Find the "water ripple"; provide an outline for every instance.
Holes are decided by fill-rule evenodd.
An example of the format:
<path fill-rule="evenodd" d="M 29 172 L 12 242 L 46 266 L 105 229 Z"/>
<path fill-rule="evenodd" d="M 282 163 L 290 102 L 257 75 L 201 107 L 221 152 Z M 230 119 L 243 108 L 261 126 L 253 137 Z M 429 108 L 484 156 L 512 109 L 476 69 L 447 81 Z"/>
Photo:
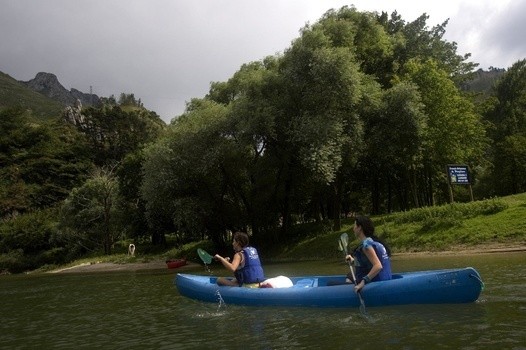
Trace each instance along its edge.
<path fill-rule="evenodd" d="M 367 308 L 367 318 L 358 309 L 260 308 L 197 302 L 180 296 L 173 284 L 173 274 L 164 271 L 157 273 L 124 273 L 80 275 L 9 276 L 0 278 L 0 349 L 128 349 L 317 349 L 322 348 L 341 349 L 392 348 L 413 349 L 442 348 L 467 349 L 494 348 L 524 348 L 526 311 L 525 280 L 526 263 L 523 255 L 516 258 L 486 255 L 481 259 L 485 267 L 480 271 L 486 286 L 478 302 L 458 305 L 412 305 L 395 307 Z M 330 269 L 334 266 L 306 262 L 301 264 L 277 265 L 269 267 L 269 271 Z M 513 267 L 522 278 L 503 276 L 500 262 Z M 413 269 L 426 268 L 427 260 L 412 259 Z M 451 264 L 464 264 L 460 258 L 455 258 Z M 477 266 L 477 262 L 470 256 L 469 265 Z M 447 259 L 431 264 L 446 265 Z"/>

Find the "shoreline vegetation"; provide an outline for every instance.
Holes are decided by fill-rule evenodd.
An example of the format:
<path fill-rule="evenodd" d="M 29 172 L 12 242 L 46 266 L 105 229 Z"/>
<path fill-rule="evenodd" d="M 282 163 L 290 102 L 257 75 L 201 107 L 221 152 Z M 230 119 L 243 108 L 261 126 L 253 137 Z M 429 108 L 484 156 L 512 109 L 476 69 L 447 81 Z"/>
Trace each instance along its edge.
<path fill-rule="evenodd" d="M 376 234 L 387 242 L 391 248 L 393 258 L 429 255 L 459 255 L 516 252 L 526 252 L 526 193 L 465 203 L 456 203 L 439 206 L 421 208 L 384 215 L 371 217 L 376 227 Z M 61 266 L 47 265 L 27 273 L 52 273 L 97 272 L 155 270 L 184 271 L 203 264 L 197 254 L 197 249 L 201 248 L 214 254 L 216 250 L 208 240 L 183 245 L 152 253 L 151 247 L 138 245 L 134 256 L 126 254 L 129 245 L 124 241 L 117 250 L 120 254 L 93 256 L 83 258 Z M 343 232 L 351 233 L 354 222 L 353 217 L 342 220 L 342 228 L 337 231 L 330 230 L 327 223 L 309 223 L 297 225 L 296 232 L 290 237 L 281 236 L 273 242 L 251 242 L 259 249 L 264 263 L 278 263 L 291 261 L 312 260 L 338 261 L 342 258 L 337 244 L 339 237 Z M 175 269 L 168 270 L 166 261 L 177 257 L 186 257 L 188 265 Z M 357 242 L 350 241 L 351 246 Z"/>
<path fill-rule="evenodd" d="M 80 273 L 87 272 L 91 273 L 102 272 L 131 271 L 158 270 L 167 269 L 165 260 L 152 260 L 147 262 L 123 263 L 103 262 L 99 261 L 89 262 L 85 262 L 71 266 L 54 269 L 45 273 Z M 508 245 L 504 244 L 495 244 L 467 247 L 461 247 L 457 250 L 435 251 L 406 252 L 400 253 L 393 253 L 392 258 L 401 257 L 407 258 L 410 257 L 417 257 L 425 255 L 433 256 L 434 255 L 461 255 L 507 253 L 526 252 L 526 244 L 521 244 L 517 243 Z M 170 270 L 176 272 L 192 269 L 202 264 L 200 262 L 190 261 L 185 266 Z"/>

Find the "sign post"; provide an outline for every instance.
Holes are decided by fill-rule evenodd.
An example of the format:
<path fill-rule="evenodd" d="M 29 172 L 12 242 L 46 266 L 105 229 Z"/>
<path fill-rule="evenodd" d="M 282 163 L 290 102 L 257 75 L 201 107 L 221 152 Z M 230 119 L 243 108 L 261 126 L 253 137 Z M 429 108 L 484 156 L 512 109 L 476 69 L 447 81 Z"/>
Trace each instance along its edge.
<path fill-rule="evenodd" d="M 451 164 L 446 166 L 446 170 L 448 178 L 450 197 L 451 203 L 454 203 L 452 185 L 468 185 L 470 191 L 471 201 L 473 201 L 473 193 L 469 173 L 469 167 L 466 165 L 459 165 Z"/>

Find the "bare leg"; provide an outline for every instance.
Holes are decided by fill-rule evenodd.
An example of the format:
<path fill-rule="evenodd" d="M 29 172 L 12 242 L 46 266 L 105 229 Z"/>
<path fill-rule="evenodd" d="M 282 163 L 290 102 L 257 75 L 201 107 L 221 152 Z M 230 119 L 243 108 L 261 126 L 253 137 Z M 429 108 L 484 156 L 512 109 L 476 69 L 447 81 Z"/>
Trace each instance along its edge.
<path fill-rule="evenodd" d="M 219 285 L 226 286 L 239 286 L 239 284 L 236 279 L 227 278 L 223 277 L 219 277 L 217 280 L 217 284 Z"/>

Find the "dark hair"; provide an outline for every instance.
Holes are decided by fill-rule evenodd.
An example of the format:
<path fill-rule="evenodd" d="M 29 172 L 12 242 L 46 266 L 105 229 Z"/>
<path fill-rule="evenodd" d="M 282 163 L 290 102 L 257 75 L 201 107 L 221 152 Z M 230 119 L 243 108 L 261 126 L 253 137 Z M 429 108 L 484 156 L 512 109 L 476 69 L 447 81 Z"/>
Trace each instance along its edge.
<path fill-rule="evenodd" d="M 369 237 L 378 242 L 382 244 L 385 248 L 387 252 L 388 256 L 391 256 L 391 251 L 389 246 L 382 240 L 374 234 L 375 230 L 374 225 L 370 219 L 369 217 L 361 216 L 356 216 L 355 221 L 356 225 L 361 227 L 363 232 L 366 237 Z"/>
<path fill-rule="evenodd" d="M 356 225 L 361 227 L 366 237 L 371 237 L 371 239 L 374 235 L 374 231 L 375 231 L 374 225 L 370 219 L 370 218 L 363 216 L 357 216 L 355 219 L 355 223 Z"/>
<path fill-rule="evenodd" d="M 239 243 L 242 248 L 243 248 L 249 245 L 249 238 L 247 234 L 243 232 L 238 232 L 235 232 L 232 239 Z"/>

